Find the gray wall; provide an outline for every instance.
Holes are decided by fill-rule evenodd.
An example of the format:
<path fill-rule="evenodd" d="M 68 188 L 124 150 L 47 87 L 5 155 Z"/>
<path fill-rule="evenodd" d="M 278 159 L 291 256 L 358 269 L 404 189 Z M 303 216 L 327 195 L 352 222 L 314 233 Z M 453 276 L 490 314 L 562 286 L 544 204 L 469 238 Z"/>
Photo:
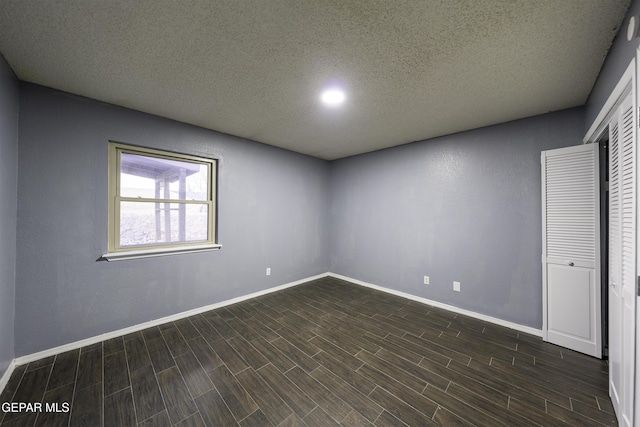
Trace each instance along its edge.
<path fill-rule="evenodd" d="M 590 94 L 586 104 L 585 133 L 589 129 L 622 75 L 628 66 L 630 61 L 636 56 L 637 50 L 640 45 L 640 37 L 628 42 L 626 37 L 629 18 L 634 15 L 640 15 L 640 0 L 633 0 L 622 23 L 620 30 L 613 43 L 601 68 L 600 73 Z"/>
<path fill-rule="evenodd" d="M 563 111 L 339 160 L 332 163 L 331 188 L 332 194 L 329 261 L 332 272 L 534 328 L 542 327 L 541 276 L 541 204 L 540 151 L 580 143 L 584 131 L 583 107 Z M 461 293 L 452 292 L 452 281 L 461 281 Z M 430 276 L 430 285 L 423 285 L 423 275 Z"/>
<path fill-rule="evenodd" d="M 14 356 L 14 325 L 16 238 L 17 179 L 19 83 L 12 71 L 0 54 L 0 378 L 4 375 Z"/>
<path fill-rule="evenodd" d="M 325 272 L 328 268 L 327 221 L 329 162 L 284 150 L 29 84 L 22 82 L 20 96 L 20 129 L 19 183 L 15 349 L 17 357 L 272 287 Z M 112 140 L 219 159 L 219 242 L 224 246 L 220 251 L 116 262 L 96 261 L 107 249 L 107 143 Z M 266 267 L 272 267 L 272 276 L 265 276 Z"/>
<path fill-rule="evenodd" d="M 17 357 L 329 271 L 532 327 L 541 327 L 540 150 L 578 144 L 638 47 L 638 41 L 625 41 L 627 16 L 640 13 L 640 1 L 634 0 L 585 108 L 574 109 L 408 145 L 330 163 L 214 132 L 24 83 L 20 87 L 20 159 L 16 171 L 18 98 L 17 82 L 7 64 L 0 59 L 0 343 L 0 376 L 12 358 Z M 96 260 L 106 251 L 107 203 L 107 140 L 111 140 L 220 158 L 219 240 L 224 246 L 222 251 L 110 263 Z M 462 293 L 451 292 L 451 281 L 462 281 Z M 16 262 L 16 188 L 18 184 L 17 255 Z M 431 286 L 421 285 L 424 274 L 431 276 Z M 264 276 L 265 267 L 272 267 L 272 276 Z"/>

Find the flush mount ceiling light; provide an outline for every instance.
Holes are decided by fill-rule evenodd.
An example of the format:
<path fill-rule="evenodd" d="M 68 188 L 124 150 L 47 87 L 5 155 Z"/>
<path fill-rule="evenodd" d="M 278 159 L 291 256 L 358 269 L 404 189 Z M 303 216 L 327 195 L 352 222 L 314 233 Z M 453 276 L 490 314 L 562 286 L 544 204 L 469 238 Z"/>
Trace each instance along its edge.
<path fill-rule="evenodd" d="M 345 93 L 341 89 L 337 89 L 333 88 L 334 89 L 328 89 L 321 93 L 321 101 L 326 105 L 334 107 L 335 106 L 341 105 L 344 101 L 346 97 Z"/>

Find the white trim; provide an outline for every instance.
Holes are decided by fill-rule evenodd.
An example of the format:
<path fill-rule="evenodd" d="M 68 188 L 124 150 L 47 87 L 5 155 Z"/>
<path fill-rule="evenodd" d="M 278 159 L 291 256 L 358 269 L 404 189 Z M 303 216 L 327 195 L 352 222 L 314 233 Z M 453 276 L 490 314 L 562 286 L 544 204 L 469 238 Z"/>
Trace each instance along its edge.
<path fill-rule="evenodd" d="M 102 255 L 102 258 L 108 261 L 116 261 L 163 256 L 178 254 L 211 251 L 220 249 L 223 246 L 219 244 L 211 244 L 207 245 L 182 246 L 158 248 L 107 253 Z"/>
<path fill-rule="evenodd" d="M 47 357 L 93 344 L 103 341 L 143 330 L 151 327 L 178 320 L 218 308 L 237 303 L 295 286 L 328 276 L 326 272 L 315 276 L 309 277 L 250 294 L 213 304 L 157 319 L 122 329 L 70 343 L 60 346 L 16 358 L 14 361 L 15 366 L 21 365 Z"/>
<path fill-rule="evenodd" d="M 634 405 L 633 416 L 635 419 L 635 424 L 632 418 L 631 425 L 640 425 L 640 289 L 636 288 L 636 301 L 635 314 L 636 319 L 635 348 L 635 361 L 630 361 L 635 364 L 635 378 L 633 382 L 633 399 L 629 404 Z M 636 163 L 636 203 L 638 199 L 638 190 L 640 187 L 640 175 L 637 171 L 640 166 L 640 151 L 638 148 L 639 133 L 636 127 L 635 165 Z M 640 80 L 640 67 L 638 67 L 636 77 L 636 84 L 634 88 L 634 93 L 635 107 L 640 109 L 640 94 L 637 88 Z M 640 240 L 638 237 L 638 231 L 636 231 L 636 275 L 640 266 Z M 638 222 L 638 206 L 636 205 L 636 230 L 640 229 Z M 640 59 L 640 46 L 636 52 L 636 57 Z M 640 116 L 636 119 L 640 122 Z M 640 123 L 636 123 L 636 126 L 640 126 Z"/>
<path fill-rule="evenodd" d="M 542 337 L 542 330 L 514 323 L 493 317 L 474 312 L 450 305 L 409 294 L 362 281 L 345 276 L 329 272 L 327 275 L 328 276 L 343 280 L 359 285 L 378 290 L 401 297 L 456 313 L 461 314 L 498 325 L 536 336 Z"/>
<path fill-rule="evenodd" d="M 617 109 L 618 104 L 624 99 L 625 92 L 632 90 L 633 81 L 635 72 L 635 58 L 633 58 L 614 89 L 601 109 L 596 118 L 591 125 L 588 131 L 583 138 L 583 143 L 593 143 L 599 138 L 606 127 L 611 120 L 611 116 Z"/>
<path fill-rule="evenodd" d="M 325 277 L 332 277 L 370 288 L 378 290 L 429 305 L 512 329 L 536 336 L 542 337 L 542 330 L 503 320 L 424 298 L 376 285 L 334 273 L 329 272 L 309 277 L 261 291 L 179 313 L 111 332 L 67 344 L 16 358 L 12 363 L 13 367 L 21 365 L 47 357 L 93 344 L 110 339 L 136 332 L 151 327 L 178 320 L 218 308 L 237 303 Z"/>
<path fill-rule="evenodd" d="M 546 151 L 541 151 L 541 198 L 542 248 L 541 261 L 542 273 L 542 320 L 542 338 L 546 343 L 548 340 L 547 309 L 547 290 L 546 281 L 548 265 L 547 266 L 546 253 L 547 241 L 546 200 L 545 200 L 547 192 L 546 183 Z"/>
<path fill-rule="evenodd" d="M 14 371 L 16 366 L 15 359 L 13 359 L 9 364 L 7 368 L 7 369 L 2 377 L 0 377 L 0 395 L 3 392 L 10 378 Z"/>

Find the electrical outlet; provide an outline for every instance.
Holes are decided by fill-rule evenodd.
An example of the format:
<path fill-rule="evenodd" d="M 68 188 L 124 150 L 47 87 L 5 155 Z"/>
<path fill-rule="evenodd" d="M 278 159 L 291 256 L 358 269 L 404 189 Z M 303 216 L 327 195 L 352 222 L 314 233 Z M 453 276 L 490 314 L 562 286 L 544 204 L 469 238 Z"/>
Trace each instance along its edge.
<path fill-rule="evenodd" d="M 424 283 L 425 285 L 429 285 L 429 276 L 424 276 Z"/>
<path fill-rule="evenodd" d="M 453 284 L 453 290 L 457 292 L 460 292 L 460 282 L 454 281 Z"/>
<path fill-rule="evenodd" d="M 271 268 L 266 268 L 266 276 L 270 276 L 271 274 Z"/>

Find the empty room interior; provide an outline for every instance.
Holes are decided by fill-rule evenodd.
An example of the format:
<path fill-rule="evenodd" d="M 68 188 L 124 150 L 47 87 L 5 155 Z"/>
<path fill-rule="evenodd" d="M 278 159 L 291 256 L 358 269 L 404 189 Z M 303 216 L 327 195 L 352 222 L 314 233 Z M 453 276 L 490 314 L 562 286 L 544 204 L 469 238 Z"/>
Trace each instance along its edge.
<path fill-rule="evenodd" d="M 637 217 L 640 0 L 442 1 L 162 1 L 0 0 L 0 426 L 615 426 L 640 426 L 640 343 Z"/>

